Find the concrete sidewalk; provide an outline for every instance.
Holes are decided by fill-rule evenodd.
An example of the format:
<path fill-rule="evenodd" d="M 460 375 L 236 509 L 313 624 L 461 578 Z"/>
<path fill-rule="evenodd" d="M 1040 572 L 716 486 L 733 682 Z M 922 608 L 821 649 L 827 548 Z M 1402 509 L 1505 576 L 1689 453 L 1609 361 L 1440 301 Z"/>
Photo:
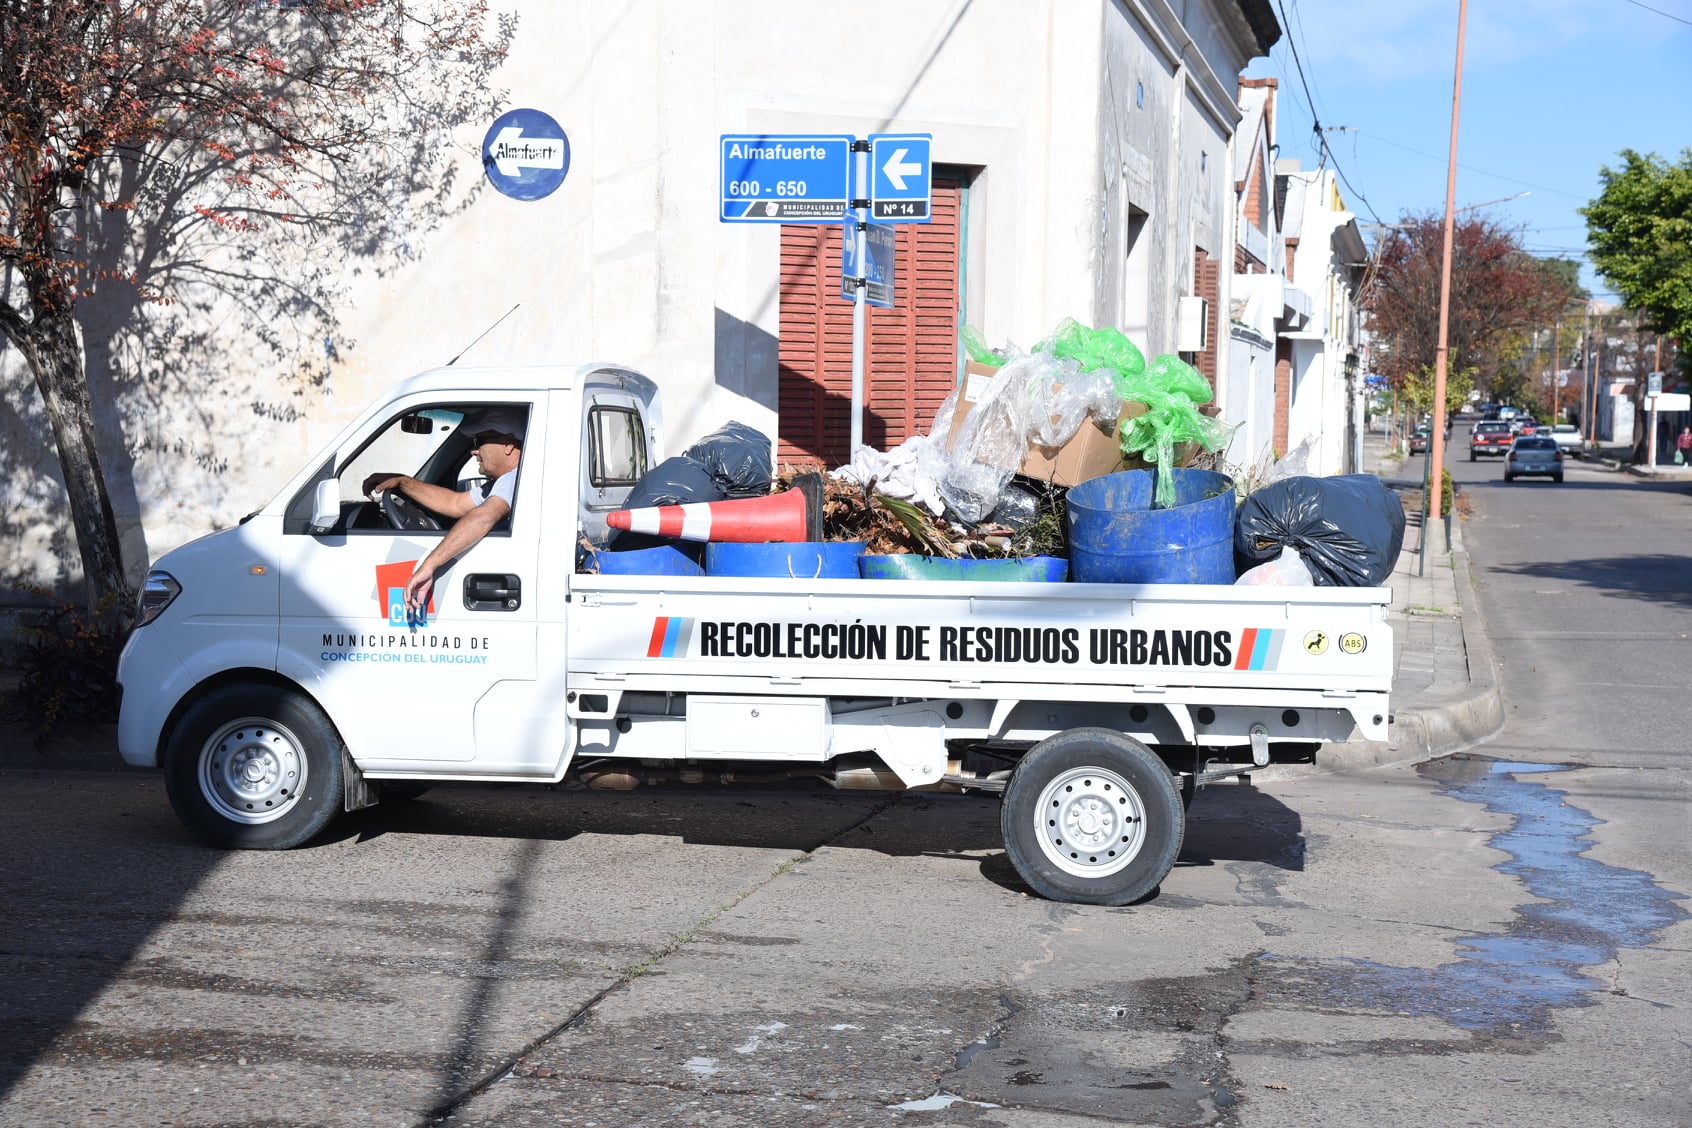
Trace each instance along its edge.
<path fill-rule="evenodd" d="M 1408 511 L 1409 522 L 1399 560 L 1388 582 L 1393 593 L 1388 618 L 1394 633 L 1394 677 L 1391 727 L 1386 742 L 1358 741 L 1322 748 L 1317 755 L 1317 771 L 1335 771 L 1420 762 L 1469 749 L 1497 735 L 1505 720 L 1493 654 L 1478 607 L 1458 516 L 1422 527 L 1420 507 Z M 1395 483 L 1402 480 L 1403 462 L 1391 456 L 1384 435 L 1366 434 L 1363 444 L 1363 469 Z M 1262 779 L 1295 778 L 1312 770 L 1306 767 L 1286 767 L 1253 774 Z"/>

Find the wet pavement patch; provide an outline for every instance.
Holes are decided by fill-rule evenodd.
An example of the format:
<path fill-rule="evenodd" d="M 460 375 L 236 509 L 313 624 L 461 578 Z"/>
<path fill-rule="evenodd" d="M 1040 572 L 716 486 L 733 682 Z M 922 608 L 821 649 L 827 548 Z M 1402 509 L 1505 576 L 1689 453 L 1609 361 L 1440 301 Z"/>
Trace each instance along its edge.
<path fill-rule="evenodd" d="M 1456 941 L 1460 958 L 1437 968 L 1398 968 L 1364 960 L 1294 960 L 1267 954 L 1260 962 L 1277 968 L 1259 992 L 1294 995 L 1301 1004 L 1436 1018 L 1470 1032 L 1507 1040 L 1543 1033 L 1555 1008 L 1589 1005 L 1590 996 L 1606 987 L 1579 969 L 1613 961 L 1620 949 L 1647 947 L 1661 931 L 1689 915 L 1679 903 L 1686 896 L 1664 889 L 1646 872 L 1608 865 L 1587 856 L 1591 829 L 1603 821 L 1566 801 L 1568 794 L 1532 777 L 1567 770 L 1564 766 L 1456 757 L 1422 766 L 1423 773 L 1441 782 L 1446 793 L 1511 818 L 1511 826 L 1493 836 L 1489 844 L 1509 857 L 1493 868 L 1519 880 L 1540 902 L 1518 905 L 1515 919 L 1503 933 L 1474 935 Z"/>

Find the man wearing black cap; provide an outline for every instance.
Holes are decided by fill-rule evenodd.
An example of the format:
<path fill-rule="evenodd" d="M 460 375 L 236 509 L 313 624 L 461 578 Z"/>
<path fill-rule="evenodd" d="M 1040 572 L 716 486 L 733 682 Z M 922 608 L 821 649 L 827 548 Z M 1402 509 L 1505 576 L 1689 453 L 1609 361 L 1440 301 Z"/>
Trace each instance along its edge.
<path fill-rule="evenodd" d="M 471 548 L 512 511 L 516 476 L 525 431 L 522 411 L 494 408 L 477 416 L 471 436 L 472 450 L 486 484 L 482 490 L 455 491 L 404 475 L 372 474 L 363 482 L 366 496 L 394 488 L 419 505 L 454 520 L 444 539 L 417 565 L 405 588 L 406 607 L 415 613 L 428 605 L 435 571 Z"/>

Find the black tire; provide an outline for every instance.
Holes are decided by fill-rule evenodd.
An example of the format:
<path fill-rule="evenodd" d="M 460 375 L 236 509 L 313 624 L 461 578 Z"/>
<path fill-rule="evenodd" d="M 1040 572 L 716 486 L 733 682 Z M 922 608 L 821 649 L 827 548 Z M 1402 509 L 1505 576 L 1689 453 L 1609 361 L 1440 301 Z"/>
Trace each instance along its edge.
<path fill-rule="evenodd" d="M 1559 473 L 1553 476 L 1553 482 L 1560 485 L 1564 480 L 1563 474 Z"/>
<path fill-rule="evenodd" d="M 1509 482 L 1513 482 L 1515 476 L 1506 471 L 1504 475 L 1504 481 L 1508 483 Z"/>
<path fill-rule="evenodd" d="M 171 804 L 188 829 L 212 845 L 231 848 L 286 849 L 301 845 L 321 833 L 342 808 L 342 743 L 327 715 L 309 698 L 295 690 L 265 684 L 237 684 L 216 689 L 194 704 L 173 728 L 165 749 L 165 781 Z"/>
<path fill-rule="evenodd" d="M 1469 453 L 1469 462 L 1476 462 L 1476 453 L 1472 447 Z"/>
<path fill-rule="evenodd" d="M 1124 906 L 1154 891 L 1173 866 L 1184 836 L 1184 811 L 1176 780 L 1165 764 L 1142 743 L 1112 729 L 1088 727 L 1068 730 L 1040 742 L 1020 760 L 1007 787 L 1001 811 L 1001 828 L 1008 857 L 1022 879 L 1039 894 L 1055 901 Z"/>

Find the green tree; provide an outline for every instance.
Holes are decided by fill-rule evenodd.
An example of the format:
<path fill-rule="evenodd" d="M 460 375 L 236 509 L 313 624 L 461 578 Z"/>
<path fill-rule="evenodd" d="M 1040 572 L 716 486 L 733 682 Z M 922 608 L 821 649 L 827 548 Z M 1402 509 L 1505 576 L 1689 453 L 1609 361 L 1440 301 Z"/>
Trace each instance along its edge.
<path fill-rule="evenodd" d="M 1399 393 L 1402 400 L 1418 413 L 1432 411 L 1435 399 L 1436 369 L 1432 366 L 1423 366 L 1407 376 L 1401 383 Z M 1445 412 L 1448 419 L 1466 402 L 1474 386 L 1475 369 L 1470 368 L 1448 370 L 1445 391 Z"/>
<path fill-rule="evenodd" d="M 1590 253 L 1598 273 L 1610 282 L 1626 305 L 1644 312 L 1657 330 L 1684 341 L 1692 331 L 1692 150 L 1683 150 L 1678 162 L 1670 163 L 1653 154 L 1642 155 L 1632 150 L 1621 150 L 1622 167 L 1600 169 L 1601 193 L 1581 212 L 1587 221 Z"/>
<path fill-rule="evenodd" d="M 335 286 L 347 263 L 401 260 L 442 213 L 452 186 L 454 127 L 493 116 L 499 100 L 486 81 L 502 60 L 513 26 L 508 19 L 490 29 L 486 0 L 309 0 L 0 0 L 0 330 L 32 376 L 61 465 L 90 607 L 124 594 L 128 586 L 111 496 L 98 449 L 88 355 L 112 356 L 114 342 L 79 312 L 97 293 L 108 303 L 103 324 L 120 323 L 143 342 L 130 352 L 143 375 L 161 372 L 154 345 L 172 345 L 186 330 L 197 334 L 200 370 L 157 396 L 188 413 L 217 372 L 216 353 L 251 339 L 280 358 L 333 348 Z M 223 314 L 217 330 L 170 324 L 170 314 L 182 305 Z"/>

